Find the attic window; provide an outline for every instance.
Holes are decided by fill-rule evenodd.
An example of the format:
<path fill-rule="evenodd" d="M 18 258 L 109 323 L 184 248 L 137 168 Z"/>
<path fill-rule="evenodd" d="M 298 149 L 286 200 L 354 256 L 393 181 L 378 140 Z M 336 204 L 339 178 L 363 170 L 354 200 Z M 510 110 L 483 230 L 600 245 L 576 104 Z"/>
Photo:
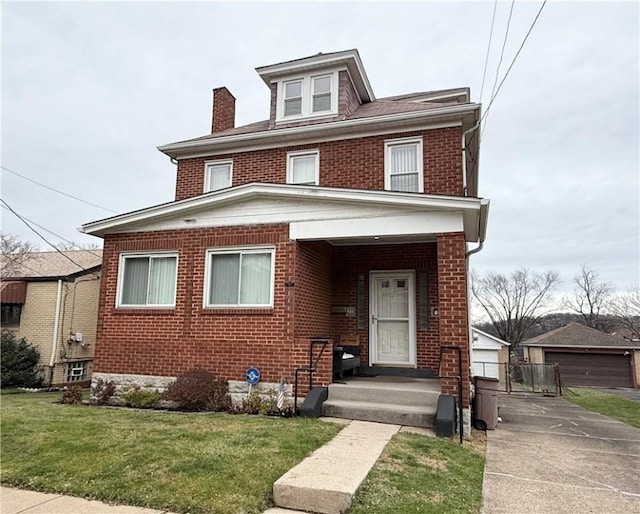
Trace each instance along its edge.
<path fill-rule="evenodd" d="M 312 117 L 326 116 L 336 114 L 338 109 L 337 89 L 338 79 L 338 71 L 321 75 L 296 77 L 278 82 L 278 100 L 276 121 L 282 122 Z"/>

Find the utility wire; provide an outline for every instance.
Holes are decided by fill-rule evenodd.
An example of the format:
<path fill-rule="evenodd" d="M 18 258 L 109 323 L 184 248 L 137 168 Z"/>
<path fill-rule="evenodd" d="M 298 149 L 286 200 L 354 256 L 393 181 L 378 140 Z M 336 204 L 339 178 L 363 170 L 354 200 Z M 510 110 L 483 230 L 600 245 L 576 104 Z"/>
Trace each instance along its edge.
<path fill-rule="evenodd" d="M 78 249 L 89 253 L 99 258 L 103 257 L 95 253 L 89 249 L 83 248 L 74 242 L 69 240 L 45 227 L 30 219 L 25 216 L 22 216 L 23 219 L 43 230 L 48 233 L 64 241 L 69 244 Z M 5 205 L 1 205 L 2 208 L 9 210 Z"/>
<path fill-rule="evenodd" d="M 489 38 L 485 61 L 480 94 L 480 103 L 482 103 L 482 99 L 485 80 L 490 51 L 494 26 L 496 11 L 498 0 L 495 0 L 492 18 Z"/>
<path fill-rule="evenodd" d="M 0 202 L 3 204 L 18 218 L 31 230 L 37 235 L 46 243 L 59 253 L 65 258 L 81 269 L 86 271 L 86 269 L 75 261 L 65 254 L 48 240 L 28 223 L 24 218 L 13 209 L 9 205 L 4 199 L 0 198 Z"/>
<path fill-rule="evenodd" d="M 96 207 L 115 214 L 117 212 L 110 209 L 75 196 L 64 192 L 39 182 L 23 175 L 8 168 L 4 166 L 0 166 L 3 170 L 42 187 L 54 192 L 58 193 L 67 197 L 86 204 L 91 206 Z"/>

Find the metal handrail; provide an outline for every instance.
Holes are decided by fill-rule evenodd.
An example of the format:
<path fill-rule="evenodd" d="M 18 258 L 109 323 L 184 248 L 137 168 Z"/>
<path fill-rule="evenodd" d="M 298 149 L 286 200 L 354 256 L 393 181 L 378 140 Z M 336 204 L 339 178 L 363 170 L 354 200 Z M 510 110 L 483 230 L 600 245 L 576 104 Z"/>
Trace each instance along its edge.
<path fill-rule="evenodd" d="M 330 339 L 326 338 L 315 338 L 309 340 L 309 366 L 295 368 L 294 373 L 294 412 L 297 416 L 299 412 L 297 406 L 298 395 L 299 373 L 302 372 L 309 372 L 309 392 L 313 386 L 313 373 L 317 370 L 317 365 L 326 348 Z M 315 360 L 313 360 L 314 348 L 317 345 L 322 345 L 319 353 Z"/>
<path fill-rule="evenodd" d="M 463 399 L 462 380 L 462 368 L 461 349 L 459 346 L 451 345 L 441 345 L 439 353 L 438 374 L 439 378 L 452 379 L 456 379 L 458 383 L 458 413 L 459 431 L 460 443 L 463 444 L 463 429 L 464 425 L 462 416 L 463 412 L 462 403 Z M 457 352 L 458 368 L 458 376 L 446 376 L 440 375 L 441 363 L 444 350 L 453 350 Z"/>

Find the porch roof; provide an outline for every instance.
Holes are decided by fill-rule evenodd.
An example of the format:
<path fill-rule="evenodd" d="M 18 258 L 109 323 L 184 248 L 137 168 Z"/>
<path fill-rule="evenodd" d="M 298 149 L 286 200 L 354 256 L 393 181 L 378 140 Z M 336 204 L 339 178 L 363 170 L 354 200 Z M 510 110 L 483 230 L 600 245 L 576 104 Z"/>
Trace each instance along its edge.
<path fill-rule="evenodd" d="M 479 198 L 349 189 L 283 184 L 252 183 L 173 202 L 157 205 L 85 224 L 79 230 L 84 233 L 102 237 L 109 234 L 158 230 L 170 230 L 220 226 L 274 223 L 289 223 L 292 239 L 346 240 L 371 236 L 405 240 L 442 232 L 465 231 L 467 241 L 483 241 L 485 237 L 489 200 Z"/>

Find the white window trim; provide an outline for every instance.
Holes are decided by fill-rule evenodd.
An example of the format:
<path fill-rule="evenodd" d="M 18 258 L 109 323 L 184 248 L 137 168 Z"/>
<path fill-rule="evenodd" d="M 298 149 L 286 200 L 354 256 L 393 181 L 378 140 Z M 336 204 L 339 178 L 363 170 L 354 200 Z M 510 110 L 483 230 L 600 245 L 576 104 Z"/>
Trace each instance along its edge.
<path fill-rule="evenodd" d="M 149 309 L 175 308 L 175 304 L 177 291 L 177 286 L 179 263 L 178 252 L 153 252 L 125 253 L 120 253 L 119 259 L 117 292 L 116 295 L 116 308 Z M 176 281 L 174 287 L 174 298 L 172 304 L 125 304 L 121 303 L 122 292 L 124 277 L 124 263 L 127 258 L 135 258 L 137 257 L 175 257 L 176 261 Z"/>
<path fill-rule="evenodd" d="M 390 160 L 391 149 L 393 146 L 410 144 L 417 144 L 418 181 L 418 193 L 424 193 L 424 178 L 423 141 L 423 137 L 413 137 L 411 138 L 402 138 L 387 140 L 384 143 L 385 147 L 384 156 L 385 154 L 384 173 L 384 184 L 385 190 L 391 191 L 391 158 Z"/>
<path fill-rule="evenodd" d="M 230 159 L 226 159 L 224 160 L 210 160 L 205 162 L 204 171 L 204 193 L 223 190 L 228 188 L 232 186 L 233 182 L 233 161 Z M 229 173 L 229 182 L 228 186 L 214 190 L 211 189 L 211 174 L 209 170 L 210 166 L 216 166 L 218 165 L 229 165 L 230 172 Z"/>
<path fill-rule="evenodd" d="M 276 122 L 286 122 L 295 121 L 303 119 L 329 117 L 335 116 L 338 112 L 339 80 L 339 70 L 335 69 L 330 71 L 315 74 L 291 76 L 282 79 L 277 82 L 277 91 Z M 314 113 L 312 110 L 313 104 L 313 79 L 322 77 L 331 77 L 331 110 Z M 302 81 L 302 105 L 301 114 L 285 116 L 284 111 L 285 104 L 284 102 L 285 84 L 297 81 Z"/>
<path fill-rule="evenodd" d="M 208 309 L 272 309 L 274 305 L 275 265 L 275 247 L 271 246 L 252 246 L 248 247 L 228 247 L 210 248 L 205 251 L 205 281 L 203 291 L 203 308 Z M 208 303 L 211 284 L 211 255 L 235 254 L 239 253 L 269 253 L 271 257 L 270 295 L 268 304 L 212 304 Z"/>
<path fill-rule="evenodd" d="M 68 363 L 66 373 L 66 382 L 81 382 L 87 380 L 88 368 L 88 361 L 77 361 Z M 81 371 L 80 375 L 74 373 L 74 371 L 79 369 Z M 72 378 L 77 376 L 81 377 L 76 380 Z"/>
<path fill-rule="evenodd" d="M 319 161 L 320 159 L 319 154 L 320 154 L 319 150 L 302 150 L 300 151 L 293 151 L 287 153 L 287 163 L 286 170 L 287 184 L 298 184 L 293 182 L 293 158 L 302 156 L 313 155 L 316 157 L 315 162 L 315 166 L 314 185 L 319 185 L 319 173 L 320 165 Z M 299 184 L 302 185 L 310 185 L 308 184 Z"/>

